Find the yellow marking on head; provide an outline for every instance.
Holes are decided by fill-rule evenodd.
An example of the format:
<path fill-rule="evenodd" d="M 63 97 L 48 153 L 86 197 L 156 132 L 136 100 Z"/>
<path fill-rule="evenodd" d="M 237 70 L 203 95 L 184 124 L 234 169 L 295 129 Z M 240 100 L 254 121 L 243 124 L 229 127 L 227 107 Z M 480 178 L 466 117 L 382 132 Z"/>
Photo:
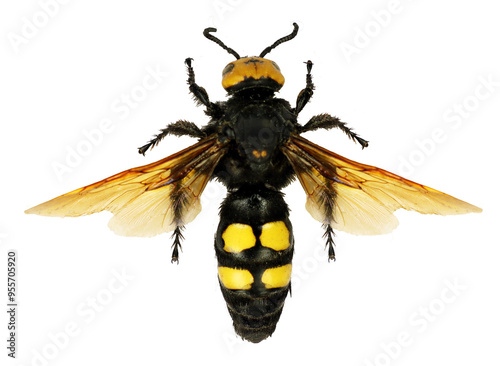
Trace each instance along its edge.
<path fill-rule="evenodd" d="M 260 239 L 262 246 L 270 248 L 276 251 L 281 251 L 286 249 L 290 246 L 289 235 L 289 231 L 284 222 L 282 221 L 276 221 L 267 223 L 262 226 L 262 232 L 260 236 Z"/>
<path fill-rule="evenodd" d="M 254 280 L 253 276 L 248 270 L 244 269 L 239 269 L 227 267 L 218 267 L 218 272 L 219 278 L 222 283 L 227 289 L 234 290 L 249 290 Z"/>
<path fill-rule="evenodd" d="M 253 150 L 252 153 L 254 157 L 259 158 L 260 158 L 261 155 L 259 151 L 257 150 Z"/>
<path fill-rule="evenodd" d="M 264 149 L 261 153 L 261 157 L 266 157 L 267 155 L 267 151 L 265 150 Z"/>
<path fill-rule="evenodd" d="M 291 278 L 292 264 L 288 264 L 280 267 L 270 268 L 266 269 L 263 274 L 261 280 L 264 285 L 268 289 L 283 287 L 289 284 Z"/>
<path fill-rule="evenodd" d="M 232 253 L 239 253 L 256 245 L 256 238 L 253 232 L 252 227 L 246 224 L 237 223 L 233 223 L 226 228 L 222 235 L 222 238 L 224 242 L 224 251 Z"/>
<path fill-rule="evenodd" d="M 285 79 L 276 63 L 270 60 L 258 57 L 244 57 L 230 63 L 224 68 L 223 73 L 222 85 L 226 90 L 240 83 L 245 83 L 248 79 L 252 79 L 256 81 L 260 79 L 268 79 L 272 80 L 276 83 L 273 88 L 279 90 L 284 83 Z M 263 83 L 262 86 L 266 86 Z"/>

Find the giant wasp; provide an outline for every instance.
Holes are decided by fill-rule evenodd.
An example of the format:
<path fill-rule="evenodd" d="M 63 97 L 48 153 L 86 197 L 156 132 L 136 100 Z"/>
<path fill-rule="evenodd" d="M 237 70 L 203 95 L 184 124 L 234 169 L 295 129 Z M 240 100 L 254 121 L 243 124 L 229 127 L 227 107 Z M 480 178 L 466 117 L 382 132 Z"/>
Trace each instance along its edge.
<path fill-rule="evenodd" d="M 318 114 L 304 124 L 298 123 L 298 116 L 313 95 L 312 62 L 306 61 L 306 87 L 299 93 L 294 107 L 287 101 L 274 96 L 284 84 L 284 77 L 276 63 L 264 57 L 277 46 L 294 38 L 299 30 L 294 22 L 292 33 L 279 39 L 256 56 L 242 57 L 213 35 L 215 28 L 204 29 L 204 36 L 217 44 L 235 57 L 222 71 L 222 85 L 228 93 L 227 101 L 211 102 L 205 89 L 196 83 L 191 57 L 186 59 L 189 89 L 197 103 L 205 108 L 209 122 L 200 128 L 194 123 L 182 120 L 170 124 L 138 151 L 143 155 L 168 135 L 189 136 L 198 139 L 197 143 L 162 160 L 122 172 L 98 182 L 73 191 L 29 209 L 25 213 L 59 217 L 88 215 L 105 210 L 114 213 L 108 225 L 117 235 L 150 237 L 173 230 L 172 261 L 178 261 L 183 229 L 201 210 L 200 197 L 208 181 L 214 178 L 226 186 L 228 193 L 220 208 L 220 221 L 215 237 L 215 245 L 220 286 L 236 331 L 243 338 L 252 342 L 259 342 L 271 335 L 275 329 L 287 295 L 291 290 L 291 277 L 294 240 L 288 207 L 280 191 L 297 177 L 307 195 L 306 210 L 324 226 L 329 259 L 336 259 L 333 244 L 334 229 L 356 234 L 381 234 L 391 232 L 398 223 L 393 211 L 401 208 L 427 214 L 447 215 L 481 212 L 480 208 L 423 185 L 413 182 L 381 169 L 352 161 L 311 142 L 301 136 L 306 131 L 337 128 L 364 148 L 369 144 L 337 118 L 328 114 Z"/>

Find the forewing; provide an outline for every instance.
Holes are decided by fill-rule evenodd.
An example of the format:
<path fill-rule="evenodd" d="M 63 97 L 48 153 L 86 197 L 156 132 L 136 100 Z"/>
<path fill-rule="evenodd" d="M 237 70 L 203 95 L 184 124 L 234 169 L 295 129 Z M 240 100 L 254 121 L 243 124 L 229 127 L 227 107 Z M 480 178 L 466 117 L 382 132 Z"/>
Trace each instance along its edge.
<path fill-rule="evenodd" d="M 427 214 L 451 215 L 482 211 L 480 208 L 436 190 L 406 179 L 382 169 L 352 161 L 319 146 L 297 135 L 293 135 L 281 149 L 292 165 L 307 195 L 306 208 L 315 219 L 343 231 L 360 235 L 371 235 L 389 233 L 399 224 L 392 212 L 401 208 Z"/>
<path fill-rule="evenodd" d="M 201 210 L 200 197 L 218 162 L 225 152 L 225 147 L 213 135 L 175 154 L 154 163 L 124 171 L 98 182 L 78 189 L 26 210 L 26 213 L 48 216 L 71 217 L 91 214 L 105 210 L 114 214 L 108 226 L 117 234 L 128 236 L 152 236 L 173 230 L 176 225 L 182 225 L 192 221 Z"/>

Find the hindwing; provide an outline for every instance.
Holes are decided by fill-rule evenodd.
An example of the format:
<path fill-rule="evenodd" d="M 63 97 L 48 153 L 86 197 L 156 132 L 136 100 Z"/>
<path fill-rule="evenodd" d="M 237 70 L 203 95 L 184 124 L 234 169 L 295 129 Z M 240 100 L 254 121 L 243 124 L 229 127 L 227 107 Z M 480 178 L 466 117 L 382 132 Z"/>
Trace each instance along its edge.
<path fill-rule="evenodd" d="M 177 153 L 156 162 L 127 170 L 95 183 L 75 190 L 29 209 L 24 212 L 47 216 L 72 217 L 91 214 L 106 210 L 114 214 L 108 226 L 117 234 L 128 236 L 152 236 L 173 230 L 177 226 L 183 225 L 193 220 L 201 210 L 200 197 L 215 167 L 226 150 L 225 146 L 213 135 Z"/>
<path fill-rule="evenodd" d="M 348 233 L 363 235 L 371 235 L 389 233 L 399 224 L 393 212 L 401 208 L 427 214 L 451 215 L 472 212 L 482 212 L 480 208 L 429 187 L 411 181 L 379 168 L 355 162 L 319 146 L 298 135 L 292 135 L 288 142 L 282 147 L 282 152 L 286 155 L 307 195 L 306 209 L 316 220 Z"/>

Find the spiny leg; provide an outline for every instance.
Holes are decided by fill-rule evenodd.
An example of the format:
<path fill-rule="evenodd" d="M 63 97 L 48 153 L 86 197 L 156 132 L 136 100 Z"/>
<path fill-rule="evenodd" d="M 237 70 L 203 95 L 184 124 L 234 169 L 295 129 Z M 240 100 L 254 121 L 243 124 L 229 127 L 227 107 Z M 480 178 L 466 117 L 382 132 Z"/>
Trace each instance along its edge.
<path fill-rule="evenodd" d="M 194 70 L 192 66 L 193 58 L 187 58 L 185 61 L 188 71 L 188 78 L 187 82 L 189 86 L 189 89 L 192 94 L 194 99 L 198 105 L 204 105 L 206 108 L 206 114 L 211 117 L 215 118 L 220 117 L 221 113 L 221 109 L 217 104 L 210 102 L 208 94 L 204 88 L 198 85 L 195 81 L 195 77 Z"/>
<path fill-rule="evenodd" d="M 364 148 L 368 146 L 368 142 L 359 136 L 348 127 L 347 127 L 346 123 L 342 122 L 336 117 L 332 116 L 328 114 L 321 114 L 312 117 L 305 125 L 299 128 L 299 133 L 321 129 L 325 129 L 338 128 L 342 130 L 350 138 L 354 141 L 357 142 Z"/>
<path fill-rule="evenodd" d="M 196 138 L 202 138 L 207 136 L 199 127 L 197 127 L 194 123 L 182 120 L 177 121 L 177 122 L 170 124 L 146 144 L 137 149 L 139 153 L 145 155 L 146 151 L 151 148 L 155 147 L 164 137 L 168 135 L 183 136 L 188 136 Z"/>
<path fill-rule="evenodd" d="M 336 260 L 335 255 L 334 246 L 335 244 L 333 238 L 335 234 L 330 224 L 324 224 L 323 227 L 325 229 L 325 233 L 322 237 L 326 238 L 326 243 L 325 247 L 328 246 L 328 261 L 332 260 L 334 261 Z"/>
<path fill-rule="evenodd" d="M 183 224 L 182 226 L 176 226 L 176 227 L 172 235 L 172 237 L 174 240 L 172 246 L 172 250 L 171 263 L 172 263 L 176 262 L 178 265 L 179 261 L 179 250 L 180 248 L 182 252 L 181 240 L 185 239 L 184 238 L 181 232 L 184 228 Z"/>
<path fill-rule="evenodd" d="M 185 61 L 188 71 L 188 78 L 187 82 L 189 86 L 189 89 L 193 95 L 193 97 L 197 103 L 204 106 L 209 107 L 210 103 L 209 99 L 208 94 L 204 88 L 199 86 L 195 81 L 195 77 L 194 70 L 191 64 L 193 60 L 192 58 L 187 58 Z"/>
<path fill-rule="evenodd" d="M 295 111 L 295 115 L 299 114 L 308 102 L 313 95 L 314 85 L 312 81 L 312 77 L 311 72 L 313 64 L 309 59 L 307 62 L 303 62 L 307 65 L 306 84 L 306 88 L 302 89 L 299 94 L 297 98 Z"/>

